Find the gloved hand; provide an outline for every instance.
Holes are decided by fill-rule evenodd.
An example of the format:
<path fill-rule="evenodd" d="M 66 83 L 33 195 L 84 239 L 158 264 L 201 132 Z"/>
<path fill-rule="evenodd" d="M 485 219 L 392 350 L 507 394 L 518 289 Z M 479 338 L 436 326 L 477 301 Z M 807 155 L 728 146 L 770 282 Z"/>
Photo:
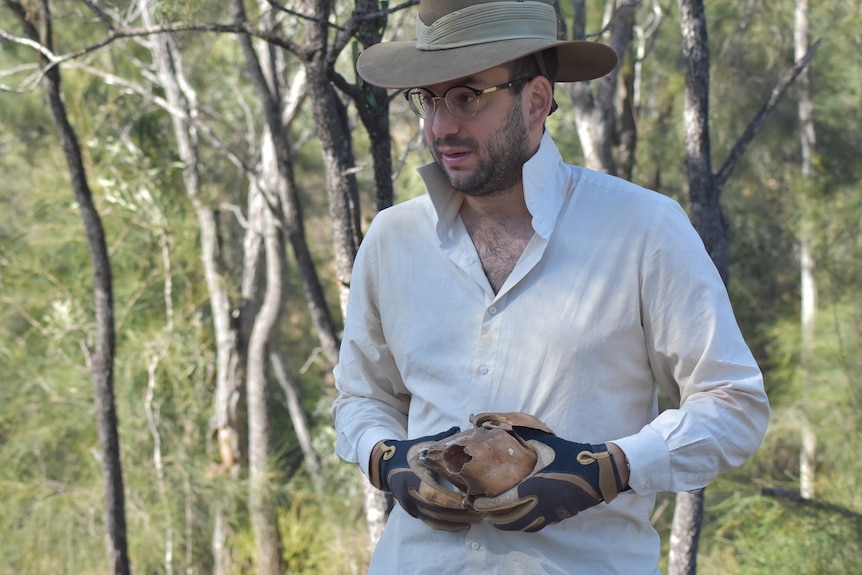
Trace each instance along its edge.
<path fill-rule="evenodd" d="M 485 520 L 502 530 L 535 532 L 551 524 L 557 523 L 603 501 L 611 502 L 622 489 L 620 476 L 613 458 L 605 444 L 594 445 L 577 443 L 565 440 L 543 430 L 527 427 L 514 427 L 513 431 L 537 452 L 538 460 L 533 472 L 516 486 L 495 497 L 479 497 L 472 501 L 473 508 L 483 514 Z"/>
<path fill-rule="evenodd" d="M 444 487 L 439 484 L 431 470 L 420 463 L 419 456 L 421 451 L 437 441 L 457 433 L 461 428 L 454 427 L 437 435 L 421 437 L 413 440 L 396 441 L 392 440 L 382 441 L 375 445 L 372 451 L 369 468 L 369 479 L 376 488 L 391 493 L 408 514 L 421 520 L 433 528 L 450 531 L 461 531 L 469 529 L 470 524 L 479 522 L 481 518 L 477 512 L 470 508 L 464 494 Z"/>

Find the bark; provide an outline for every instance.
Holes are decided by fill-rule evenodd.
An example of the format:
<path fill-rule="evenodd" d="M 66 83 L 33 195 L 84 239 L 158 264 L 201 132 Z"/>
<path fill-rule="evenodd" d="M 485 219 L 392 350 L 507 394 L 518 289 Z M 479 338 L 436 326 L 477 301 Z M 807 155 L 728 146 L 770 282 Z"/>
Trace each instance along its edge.
<path fill-rule="evenodd" d="M 573 101 L 576 127 L 584 156 L 584 164 L 588 168 L 616 175 L 619 171 L 614 144 L 620 140 L 617 134 L 616 106 L 617 102 L 615 95 L 618 89 L 619 73 L 634 36 L 635 4 L 619 5 L 616 9 L 613 0 L 608 1 L 606 8 L 610 15 L 606 27 L 612 31 L 609 44 L 620 57 L 620 64 L 609 74 L 592 82 L 584 82 L 574 83 L 567 86 Z M 583 28 L 585 20 L 583 3 L 578 2 L 573 29 L 574 38 L 583 38 L 585 34 Z M 628 156 L 633 156 L 631 149 L 625 149 Z M 626 143 L 632 145 L 631 139 Z"/>
<path fill-rule="evenodd" d="M 149 361 L 147 370 L 148 378 L 147 392 L 145 398 L 144 405 L 146 417 L 153 440 L 153 462 L 156 479 L 156 483 L 160 500 L 166 511 L 164 566 L 166 575 L 173 575 L 173 520 L 165 477 L 160 430 L 159 429 L 159 407 L 155 401 L 156 373 L 160 358 L 158 353 L 154 353 Z"/>
<path fill-rule="evenodd" d="M 294 175 L 290 146 L 286 136 L 286 127 L 292 119 L 292 110 L 298 109 L 298 103 L 290 100 L 291 96 L 300 92 L 290 90 L 284 85 L 277 61 L 278 57 L 272 46 L 266 44 L 260 51 L 260 57 L 255 51 L 248 36 L 240 36 L 239 40 L 245 56 L 248 71 L 264 110 L 265 121 L 271 135 L 275 149 L 279 177 L 283 180 L 278 186 L 279 218 L 285 228 L 292 249 L 311 315 L 324 353 L 331 364 L 336 362 L 340 342 L 306 238 L 304 223 Z M 241 0 L 231 0 L 233 18 L 239 23 L 245 23 L 246 17 Z M 298 76 L 299 81 L 306 82 L 307 70 L 305 76 Z M 265 23 L 274 27 L 274 22 L 270 19 Z"/>
<path fill-rule="evenodd" d="M 257 572 L 261 575 L 282 575 L 285 571 L 280 535 L 278 529 L 277 505 L 269 485 L 269 473 L 272 454 L 271 445 L 271 426 L 268 406 L 269 400 L 267 381 L 267 351 L 273 329 L 279 318 L 283 293 L 283 262 L 284 246 L 275 215 L 267 208 L 263 213 L 263 233 L 265 260 L 265 292 L 261 306 L 256 315 L 248 345 L 246 370 L 247 374 L 246 382 L 249 419 L 249 513 L 255 537 L 257 557 Z"/>
<path fill-rule="evenodd" d="M 331 63 L 328 51 L 328 24 L 332 7 L 329 0 L 305 0 L 305 11 L 314 17 L 305 23 L 306 41 L 304 62 L 308 79 L 309 94 L 316 131 L 322 149 L 328 198 L 329 212 L 332 225 L 335 267 L 340 289 L 340 301 L 342 309 L 346 308 L 346 304 L 353 264 L 361 239 L 358 186 L 355 175 L 356 164 L 353 153 L 351 132 L 346 108 L 329 80 Z"/>
<path fill-rule="evenodd" d="M 48 103 L 52 118 L 66 161 L 71 183 L 83 223 L 93 268 L 94 300 L 97 333 L 95 349 L 87 349 L 87 358 L 93 382 L 97 429 L 101 454 L 102 477 L 105 490 L 105 539 L 109 574 L 125 575 L 130 572 L 125 514 L 124 489 L 120 451 L 120 443 L 113 385 L 116 338 L 115 330 L 111 267 L 102 224 L 87 179 L 78 138 L 69 121 L 63 97 L 60 65 L 54 65 L 46 69 L 41 81 Z M 5 0 L 5 4 L 16 14 L 29 38 L 53 52 L 53 35 L 50 8 L 47 0 L 25 6 L 13 0 Z M 49 63 L 42 57 L 41 65 L 45 66 Z"/>
<path fill-rule="evenodd" d="M 268 476 L 271 454 L 271 427 L 268 407 L 267 370 L 267 353 L 273 328 L 279 317 L 283 292 L 283 238 L 278 230 L 284 218 L 278 192 L 285 171 L 290 170 L 289 151 L 281 125 L 281 110 L 277 84 L 270 85 L 249 37 L 239 35 L 238 40 L 246 61 L 246 67 L 263 108 L 266 122 L 261 148 L 260 174 L 251 183 L 249 193 L 249 226 L 245 243 L 241 329 L 243 333 L 250 326 L 246 355 L 246 391 L 248 416 L 249 513 L 255 539 L 257 571 L 260 575 L 274 575 L 283 573 L 285 568 L 276 509 L 268 483 Z M 258 256 L 262 245 L 264 255 L 265 286 L 261 305 L 257 307 Z M 233 0 L 230 5 L 232 19 L 237 23 L 245 23 L 246 17 L 242 0 Z"/>
<path fill-rule="evenodd" d="M 685 160 L 691 203 L 691 218 L 724 282 L 728 281 L 728 250 L 727 225 L 719 201 L 719 190 L 712 169 L 709 123 L 709 82 L 710 64 L 707 28 L 703 0 L 679 0 L 680 20 L 683 42 L 683 54 L 685 69 L 684 108 Z"/>
<path fill-rule="evenodd" d="M 691 219 L 724 282 L 728 280 L 728 251 L 727 228 L 719 201 L 719 192 L 712 170 L 709 129 L 709 50 L 705 14 L 702 0 L 679 0 L 685 74 L 684 107 L 685 159 L 691 204 Z M 677 494 L 671 534 L 668 575 L 691 575 L 696 573 L 698 547 L 701 530 L 704 490 Z"/>
<path fill-rule="evenodd" d="M 360 83 L 359 87 L 351 86 L 335 73 L 334 62 L 342 43 L 336 42 L 331 52 L 327 41 L 328 31 L 326 26 L 331 8 L 329 0 L 306 0 L 306 11 L 315 15 L 314 21 L 307 24 L 306 67 L 309 79 L 314 119 L 324 152 L 330 215 L 333 226 L 333 241 L 337 274 L 340 286 L 341 313 L 345 315 L 353 263 L 362 238 L 358 186 L 355 177 L 355 164 L 346 109 L 333 88 L 333 83 L 354 99 L 362 122 L 370 136 L 374 166 L 377 210 L 383 209 L 393 204 L 393 193 L 391 163 L 391 137 L 389 129 L 388 100 L 386 90 Z M 366 522 L 371 546 L 376 544 L 384 528 L 389 504 L 385 495 L 360 477 L 363 492 Z M 366 46 L 380 41 L 383 24 L 377 20 L 362 20 L 366 15 L 378 11 L 379 2 L 370 0 L 358 0 L 354 23 L 359 22 L 355 35 Z"/>
<path fill-rule="evenodd" d="M 330 364 L 334 366 L 337 361 L 340 339 L 322 287 L 312 255 L 307 243 L 300 202 L 292 168 L 287 173 L 287 178 L 284 185 L 279 187 L 281 196 L 279 201 L 283 207 L 286 231 L 306 298 L 312 322 L 315 326 L 323 353 Z"/>
<path fill-rule="evenodd" d="M 634 94 L 635 69 L 633 61 L 627 60 L 624 66 L 622 81 L 619 85 L 618 100 L 619 98 L 618 113 L 620 119 L 619 140 L 617 147 L 617 153 L 618 175 L 626 180 L 631 180 L 635 162 L 635 154 L 637 143 L 636 104 Z"/>
<path fill-rule="evenodd" d="M 322 494 L 322 477 L 320 476 L 321 466 L 312 444 L 311 434 L 307 419 L 302 409 L 298 390 L 295 383 L 287 374 L 280 356 L 275 353 L 271 353 L 270 358 L 275 377 L 285 395 L 285 401 L 297 439 L 303 454 L 306 469 L 312 480 L 312 483 L 317 491 Z"/>
<path fill-rule="evenodd" d="M 216 441 L 222 470 L 235 476 L 244 458 L 245 418 L 241 396 L 244 392 L 241 375 L 238 335 L 231 319 L 231 305 L 228 292 L 229 284 L 219 257 L 217 221 L 213 209 L 200 198 L 199 155 L 198 133 L 193 118 L 198 117 L 197 98 L 184 74 L 181 57 L 169 34 L 158 34 L 148 39 L 157 77 L 169 107 L 178 153 L 183 165 L 183 180 L 186 193 L 196 213 L 200 229 L 201 255 L 209 298 L 215 337 L 216 366 L 211 429 Z M 226 575 L 230 569 L 230 555 L 227 543 L 229 523 L 221 516 L 225 511 L 219 501 L 215 502 L 213 512 L 215 517 L 212 548 L 215 575 Z M 149 0 L 140 0 L 142 22 L 148 27 L 154 25 L 154 7 Z"/>
<path fill-rule="evenodd" d="M 804 389 L 809 388 L 813 374 L 812 363 L 816 322 L 817 286 L 814 273 L 815 265 L 812 248 L 810 202 L 806 190 L 801 198 L 803 209 L 803 219 L 799 239 L 801 298 L 801 369 Z M 813 107 L 810 96 L 810 86 L 807 66 L 798 77 L 799 102 L 798 111 L 800 126 L 800 171 L 805 191 L 812 176 L 812 153 L 816 139 L 812 115 Z M 815 498 L 816 431 L 804 412 L 800 456 L 800 495 L 806 499 Z M 794 39 L 796 60 L 802 60 L 809 51 L 809 37 L 808 28 L 809 12 L 807 0 L 796 0 Z"/>
<path fill-rule="evenodd" d="M 335 74 L 333 65 L 329 72 L 332 82 L 349 93 L 356 104 L 359 117 L 369 136 L 374 173 L 376 208 L 379 211 L 391 206 L 394 201 L 394 197 L 389 110 L 389 97 L 386 89 L 366 84 L 357 76 L 358 86 L 347 91 L 340 77 Z M 377 20 L 366 21 L 362 20 L 367 14 L 378 12 L 381 4 L 378 0 L 356 0 L 356 17 L 363 22 L 357 28 L 356 37 L 364 47 L 381 42 L 385 23 Z"/>
<path fill-rule="evenodd" d="M 700 532 L 703 516 L 703 507 L 704 503 L 703 490 L 692 492 L 682 492 L 677 494 L 670 543 L 668 570 L 668 575 L 695 574 L 697 566 L 697 556 Z"/>
<path fill-rule="evenodd" d="M 691 219 L 724 282 L 728 281 L 729 268 L 728 237 L 727 225 L 720 204 L 721 189 L 769 113 L 795 79 L 804 72 L 818 45 L 806 50 L 797 49 L 797 60 L 793 67 L 785 73 L 732 149 L 717 174 L 712 171 L 709 129 L 709 77 L 710 67 L 707 29 L 703 0 L 678 0 L 685 66 L 684 122 L 685 128 L 685 159 L 691 204 Z M 668 575 L 692 574 L 696 572 L 696 557 L 702 519 L 703 490 L 691 494 L 685 493 L 678 494 L 672 528 L 669 570 Z"/>

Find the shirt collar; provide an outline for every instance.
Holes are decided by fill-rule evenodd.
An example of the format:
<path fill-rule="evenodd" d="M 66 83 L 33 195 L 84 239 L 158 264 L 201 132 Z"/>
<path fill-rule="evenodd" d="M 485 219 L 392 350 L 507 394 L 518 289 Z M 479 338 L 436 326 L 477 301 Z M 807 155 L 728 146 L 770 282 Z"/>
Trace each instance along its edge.
<path fill-rule="evenodd" d="M 533 217 L 532 224 L 536 233 L 546 239 L 550 235 L 561 209 L 569 194 L 569 181 L 570 175 L 564 167 L 559 151 L 549 133 L 545 131 L 538 150 L 525 164 L 523 170 L 523 177 L 526 205 Z M 417 169 L 425 183 L 430 198 L 438 217 L 437 232 L 441 239 L 450 238 L 464 195 L 452 188 L 445 174 L 435 162 Z"/>

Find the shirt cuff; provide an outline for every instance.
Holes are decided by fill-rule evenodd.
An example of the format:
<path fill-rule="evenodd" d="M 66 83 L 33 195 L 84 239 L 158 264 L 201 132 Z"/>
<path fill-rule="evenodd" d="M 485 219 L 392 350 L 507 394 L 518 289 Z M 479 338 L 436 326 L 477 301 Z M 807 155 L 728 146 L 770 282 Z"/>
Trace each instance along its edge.
<path fill-rule="evenodd" d="M 613 441 L 624 453 L 628 460 L 630 468 L 629 487 L 639 495 L 647 495 L 669 490 L 670 486 L 670 456 L 664 441 L 660 434 L 649 427 L 645 427 L 639 433 Z"/>
<path fill-rule="evenodd" d="M 357 453 L 358 463 L 365 476 L 369 478 L 369 462 L 371 453 L 374 446 L 382 440 L 393 439 L 393 435 L 391 431 L 384 428 L 372 428 L 362 435 L 357 444 Z"/>

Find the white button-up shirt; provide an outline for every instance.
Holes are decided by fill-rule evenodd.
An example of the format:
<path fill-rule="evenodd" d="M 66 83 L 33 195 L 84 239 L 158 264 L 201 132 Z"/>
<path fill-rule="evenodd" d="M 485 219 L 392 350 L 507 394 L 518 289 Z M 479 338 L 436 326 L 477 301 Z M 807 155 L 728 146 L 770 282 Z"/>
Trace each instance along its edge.
<path fill-rule="evenodd" d="M 683 210 L 673 200 L 625 181 L 564 163 L 548 134 L 524 168 L 524 190 L 535 233 L 506 282 L 496 295 L 487 280 L 472 242 L 458 214 L 462 199 L 434 164 L 420 169 L 429 193 L 380 212 L 370 227 L 355 262 L 336 384 L 340 394 L 333 406 L 338 455 L 367 471 L 370 450 L 379 440 L 413 438 L 436 433 L 455 425 L 468 428 L 470 413 L 520 411 L 536 415 L 562 438 L 583 443 L 615 442 L 627 455 L 631 468 L 631 491 L 536 533 L 503 532 L 483 522 L 459 533 L 434 530 L 395 506 L 375 551 L 370 574 L 620 574 L 658 574 L 659 538 L 649 521 L 657 491 L 690 491 L 704 486 L 722 472 L 742 464 L 758 447 L 766 428 L 769 410 L 760 372 L 738 328 L 723 282 Z M 658 413 L 657 390 L 663 389 L 680 407 Z"/>

